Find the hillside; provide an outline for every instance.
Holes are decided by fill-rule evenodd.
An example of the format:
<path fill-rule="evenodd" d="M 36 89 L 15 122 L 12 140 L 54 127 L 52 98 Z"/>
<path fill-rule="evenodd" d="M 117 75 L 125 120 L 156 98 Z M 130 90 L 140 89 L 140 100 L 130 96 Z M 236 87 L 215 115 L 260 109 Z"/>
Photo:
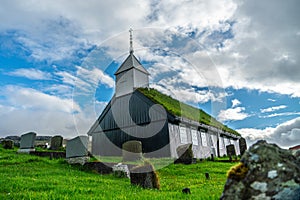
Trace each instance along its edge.
<path fill-rule="evenodd" d="M 112 175 L 100 175 L 92 171 L 82 171 L 80 166 L 72 166 L 67 164 L 63 159 L 55 160 L 49 160 L 49 158 L 43 158 L 25 154 L 17 154 L 16 149 L 12 150 L 5 150 L 0 146 L 0 199 L 219 199 L 223 189 L 226 178 L 226 172 L 234 163 L 224 163 L 203 161 L 203 162 L 191 165 L 176 165 L 172 164 L 158 171 L 161 186 L 161 190 L 150 190 L 131 185 L 129 179 L 123 178 L 117 178 Z M 181 190 L 186 187 L 190 187 L 192 194 L 188 195 L 182 194 Z M 211 180 L 205 180 L 205 172 L 210 172 Z"/>
<path fill-rule="evenodd" d="M 150 99 L 154 102 L 161 105 L 170 113 L 176 116 L 184 117 L 198 122 L 201 123 L 215 127 L 227 132 L 240 136 L 240 134 L 236 131 L 230 128 L 218 121 L 214 118 L 202 110 L 181 102 L 156 90 L 157 89 L 147 88 L 138 88 L 139 93 L 140 92 Z"/>

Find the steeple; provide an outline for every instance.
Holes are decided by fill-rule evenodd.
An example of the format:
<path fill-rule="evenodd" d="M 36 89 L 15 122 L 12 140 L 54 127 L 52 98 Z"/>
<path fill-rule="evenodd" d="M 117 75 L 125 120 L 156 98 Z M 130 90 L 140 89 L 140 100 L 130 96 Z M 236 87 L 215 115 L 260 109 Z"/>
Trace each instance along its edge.
<path fill-rule="evenodd" d="M 133 40 L 132 35 L 133 29 L 131 28 L 129 29 L 130 35 L 130 49 L 129 53 L 132 54 L 133 54 L 134 50 L 133 52 Z"/>
<path fill-rule="evenodd" d="M 134 52 L 133 47 L 133 39 L 132 34 L 133 30 L 131 29 L 129 30 L 130 36 L 130 40 L 129 55 L 121 65 L 115 73 L 116 79 L 116 88 L 115 93 L 116 97 L 123 95 L 128 94 L 133 92 L 135 88 L 142 87 L 148 87 L 149 85 L 149 77 L 148 79 L 149 74 L 148 72 L 142 65 L 134 55 L 133 52 Z"/>

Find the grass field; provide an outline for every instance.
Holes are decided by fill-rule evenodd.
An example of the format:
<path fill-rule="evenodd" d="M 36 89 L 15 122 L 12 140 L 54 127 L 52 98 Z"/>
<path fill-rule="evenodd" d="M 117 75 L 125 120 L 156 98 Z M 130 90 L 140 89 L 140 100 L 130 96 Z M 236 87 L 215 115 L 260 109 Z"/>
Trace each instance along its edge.
<path fill-rule="evenodd" d="M 79 168 L 67 164 L 63 159 L 55 160 L 24 154 L 17 154 L 16 150 L 5 150 L 0 146 L 0 199 L 219 199 L 226 179 L 226 173 L 231 166 L 236 163 L 226 163 L 210 162 L 206 161 L 190 165 L 178 165 L 170 164 L 169 166 L 159 169 L 158 172 L 160 179 L 161 189 L 157 190 L 143 189 L 139 187 L 131 185 L 129 179 L 123 178 L 117 178 L 112 175 L 100 175 L 94 172 L 81 171 Z M 188 187 L 192 190 L 190 195 L 182 194 L 181 189 Z M 205 180 L 205 172 L 210 172 L 211 180 Z"/>

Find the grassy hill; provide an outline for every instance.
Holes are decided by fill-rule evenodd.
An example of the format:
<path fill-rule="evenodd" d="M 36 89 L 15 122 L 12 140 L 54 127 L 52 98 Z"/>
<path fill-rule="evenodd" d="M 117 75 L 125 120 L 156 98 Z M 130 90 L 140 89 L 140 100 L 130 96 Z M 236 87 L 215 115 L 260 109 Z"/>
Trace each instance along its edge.
<path fill-rule="evenodd" d="M 82 171 L 77 167 L 69 165 L 62 159 L 56 160 L 49 160 L 49 158 L 45 158 L 24 154 L 17 154 L 15 150 L 5 150 L 0 146 L 0 199 L 219 199 L 226 179 L 226 171 L 235 163 L 224 163 L 210 162 L 206 161 L 191 165 L 177 165 L 171 164 L 167 167 L 158 170 L 161 186 L 161 190 L 150 190 L 131 185 L 129 180 L 125 178 L 117 178 L 112 175 L 100 175 L 94 172 Z M 191 187 L 191 195 L 182 194 L 181 190 L 186 187 Z M 209 172 L 212 179 L 206 181 L 204 173 Z"/>
<path fill-rule="evenodd" d="M 181 102 L 154 89 L 150 88 L 151 89 L 145 88 L 138 88 L 138 92 L 139 91 L 150 99 L 154 102 L 161 105 L 170 113 L 176 116 L 181 116 L 198 122 L 218 128 L 222 130 L 236 135 L 240 135 L 238 132 L 230 128 L 218 121 L 214 118 L 202 110 Z"/>

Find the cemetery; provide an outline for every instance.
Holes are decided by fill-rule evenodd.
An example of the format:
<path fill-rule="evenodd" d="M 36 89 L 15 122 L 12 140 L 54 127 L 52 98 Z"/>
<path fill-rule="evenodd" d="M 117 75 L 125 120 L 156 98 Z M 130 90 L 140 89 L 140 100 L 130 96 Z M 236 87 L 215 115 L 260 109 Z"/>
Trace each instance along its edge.
<path fill-rule="evenodd" d="M 146 159 L 140 156 L 139 143 L 133 143 L 132 147 L 124 145 L 124 152 L 133 147 L 133 154 L 124 153 L 124 157 L 108 158 L 102 158 L 98 159 L 89 154 L 87 147 L 87 136 L 80 136 L 67 140 L 67 145 L 65 151 L 65 156 L 59 157 L 44 157 L 34 153 L 36 147 L 32 146 L 35 133 L 21 135 L 20 147 L 7 148 L 6 142 L 2 141 L 0 148 L 0 178 L 1 182 L 0 199 L 19 199 L 26 198 L 43 199 L 48 198 L 52 199 L 67 198 L 92 198 L 96 196 L 100 199 L 122 199 L 126 198 L 135 199 L 153 198 L 158 199 L 182 198 L 189 199 L 220 199 L 250 199 L 254 197 L 266 199 L 273 197 L 282 197 L 288 195 L 289 199 L 299 199 L 300 191 L 300 169 L 299 150 L 295 153 L 291 151 L 282 149 L 275 145 L 260 141 L 246 150 L 240 160 L 231 160 L 231 162 L 218 162 L 223 159 L 229 161 L 230 156 L 221 158 L 217 157 L 205 159 L 193 159 L 191 145 L 184 145 L 177 149 L 179 157 L 163 168 L 159 168 L 160 163 L 167 161 L 162 158 Z M 228 146 L 229 154 L 233 156 L 235 152 Z M 48 153 L 55 152 L 49 148 Z M 15 187 L 20 188 L 15 191 Z M 22 139 L 26 139 L 25 143 Z"/>

